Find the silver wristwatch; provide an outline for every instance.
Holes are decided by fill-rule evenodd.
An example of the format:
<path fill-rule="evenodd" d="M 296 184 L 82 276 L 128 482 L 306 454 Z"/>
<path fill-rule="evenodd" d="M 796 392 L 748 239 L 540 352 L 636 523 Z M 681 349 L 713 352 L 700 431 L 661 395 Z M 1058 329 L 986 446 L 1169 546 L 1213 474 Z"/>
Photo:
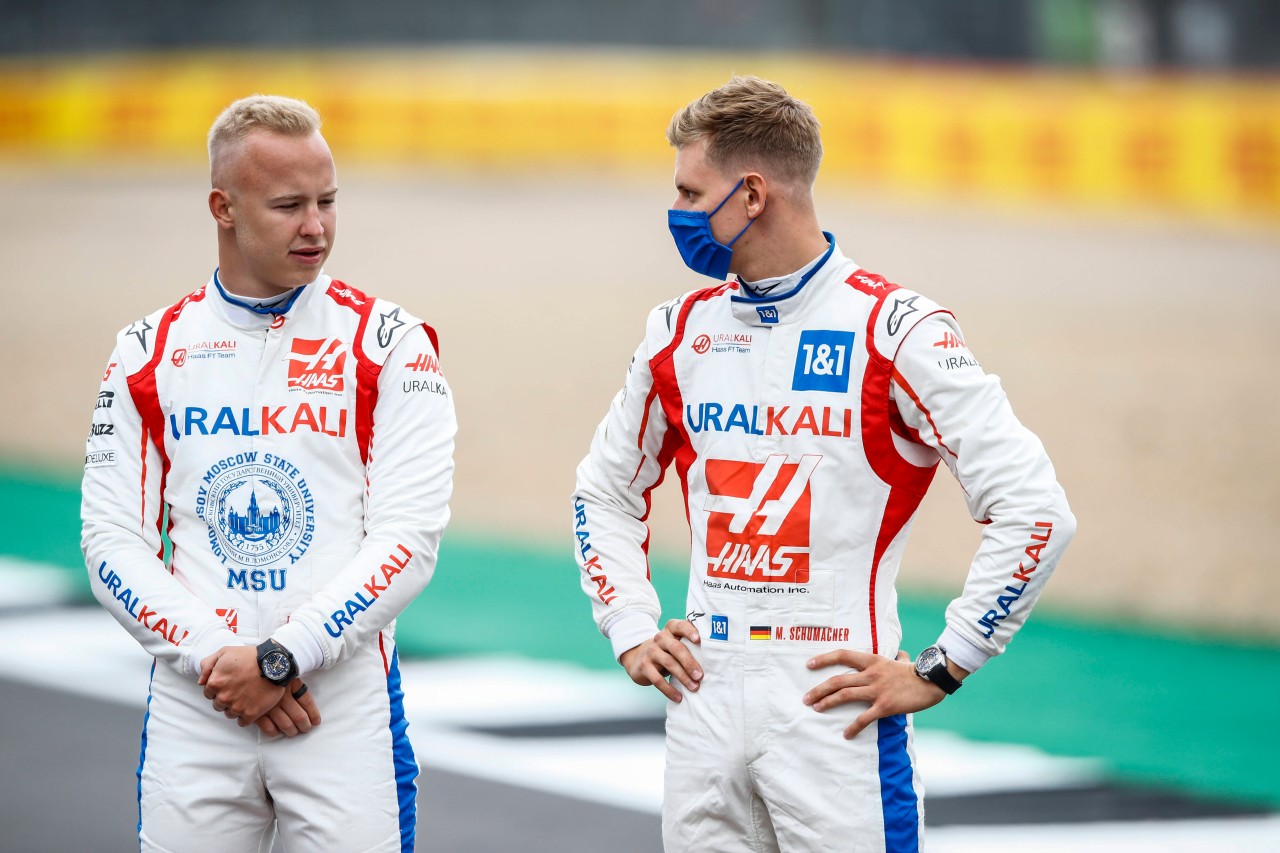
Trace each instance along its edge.
<path fill-rule="evenodd" d="M 948 671 L 947 666 L 946 649 L 936 644 L 922 650 L 915 661 L 915 671 L 918 676 L 933 683 L 944 691 L 948 695 L 952 694 L 961 687 L 961 683 Z"/>

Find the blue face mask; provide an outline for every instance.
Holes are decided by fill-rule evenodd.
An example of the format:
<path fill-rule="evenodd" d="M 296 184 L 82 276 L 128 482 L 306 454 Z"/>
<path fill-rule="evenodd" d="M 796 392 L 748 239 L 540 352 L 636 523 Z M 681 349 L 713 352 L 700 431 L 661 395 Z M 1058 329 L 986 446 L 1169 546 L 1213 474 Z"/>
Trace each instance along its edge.
<path fill-rule="evenodd" d="M 710 225 L 710 218 L 715 215 L 743 184 L 744 178 L 739 180 L 732 190 L 710 214 L 703 211 L 685 211 L 672 209 L 668 211 L 668 225 L 682 258 L 687 266 L 695 272 L 723 281 L 727 278 L 733 253 L 732 246 L 752 224 L 753 219 L 726 245 L 719 243 L 713 236 Z"/>

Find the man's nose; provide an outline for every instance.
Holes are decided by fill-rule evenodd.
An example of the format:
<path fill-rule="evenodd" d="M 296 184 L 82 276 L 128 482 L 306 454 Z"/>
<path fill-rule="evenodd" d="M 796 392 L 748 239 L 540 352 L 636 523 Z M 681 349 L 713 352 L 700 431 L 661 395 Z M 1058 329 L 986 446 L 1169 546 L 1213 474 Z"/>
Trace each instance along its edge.
<path fill-rule="evenodd" d="M 320 212 L 318 205 L 312 204 L 306 207 L 302 223 L 300 227 L 300 234 L 307 236 L 322 236 L 324 233 L 324 227 Z"/>

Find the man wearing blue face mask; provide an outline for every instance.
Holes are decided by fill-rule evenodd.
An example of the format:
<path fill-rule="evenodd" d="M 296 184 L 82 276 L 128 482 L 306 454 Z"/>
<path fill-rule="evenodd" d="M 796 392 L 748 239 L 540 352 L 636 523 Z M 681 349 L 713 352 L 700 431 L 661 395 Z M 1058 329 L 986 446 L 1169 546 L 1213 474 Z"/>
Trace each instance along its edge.
<path fill-rule="evenodd" d="M 732 247 L 756 219 L 749 217 L 740 231 L 727 244 L 717 241 L 711 228 L 710 219 L 724 207 L 744 185 L 746 181 L 745 177 L 739 180 L 719 204 L 709 213 L 703 210 L 674 208 L 668 211 L 668 224 L 684 262 L 694 271 L 721 280 L 728 275 L 733 255 Z M 681 196 L 692 192 L 680 187 Z"/>
<path fill-rule="evenodd" d="M 819 226 L 811 192 L 823 151 L 813 110 L 773 82 L 737 77 L 678 111 L 666 133 L 676 152 L 676 203 L 667 218 L 680 255 L 691 269 L 722 281 L 654 309 L 628 374 L 578 471 L 574 499 L 575 551 L 597 622 L 632 679 L 669 697 L 663 831 L 667 851 L 754 850 L 918 850 L 923 826 L 922 787 L 914 768 L 910 714 L 937 704 L 1004 647 L 1023 622 L 1074 532 L 1075 522 L 1042 444 L 1014 416 L 997 378 L 984 373 L 950 312 L 851 261 Z M 894 585 L 909 526 L 941 459 L 957 479 L 984 534 L 961 594 L 947 609 L 939 641 L 912 660 L 902 651 Z M 647 574 L 649 495 L 673 461 L 682 481 L 691 533 L 691 571 L 686 614 L 658 629 L 661 608 Z"/>

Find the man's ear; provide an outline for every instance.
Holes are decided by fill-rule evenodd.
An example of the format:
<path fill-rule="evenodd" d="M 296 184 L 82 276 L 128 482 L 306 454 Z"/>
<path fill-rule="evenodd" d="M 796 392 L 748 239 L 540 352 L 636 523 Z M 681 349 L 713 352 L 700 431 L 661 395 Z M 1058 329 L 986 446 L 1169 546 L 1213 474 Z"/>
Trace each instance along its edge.
<path fill-rule="evenodd" d="M 208 201 L 210 212 L 220 228 L 230 229 L 235 226 L 231 211 L 232 203 L 230 196 L 225 190 L 214 188 L 210 193 Z"/>
<path fill-rule="evenodd" d="M 753 219 L 760 215 L 765 208 L 768 194 L 768 184 L 765 178 L 761 174 L 753 172 L 747 174 L 743 179 L 743 186 L 747 190 L 746 205 L 746 211 L 749 217 Z"/>

